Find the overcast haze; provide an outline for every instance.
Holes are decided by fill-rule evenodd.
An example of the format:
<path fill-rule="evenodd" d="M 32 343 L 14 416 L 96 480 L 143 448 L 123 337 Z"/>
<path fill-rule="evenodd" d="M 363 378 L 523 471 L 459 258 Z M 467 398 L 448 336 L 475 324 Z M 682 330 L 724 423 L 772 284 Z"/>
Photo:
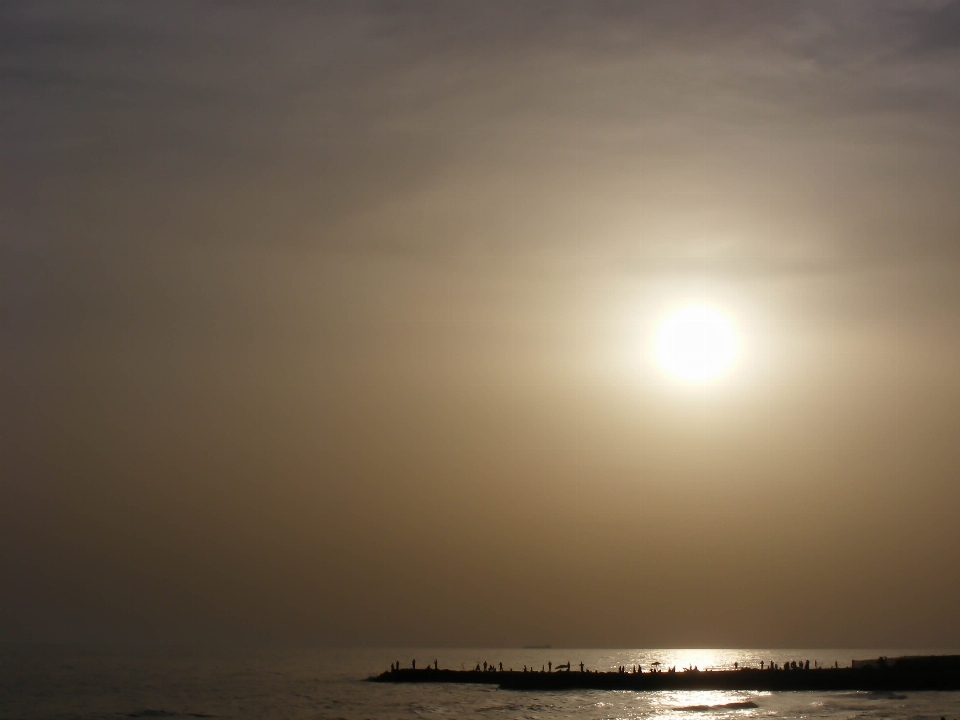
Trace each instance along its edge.
<path fill-rule="evenodd" d="M 332 644 L 658 647 L 951 647 L 960 639 L 960 2 L 699 3 L 1 3 L 2 78 L 0 636 L 5 640 L 267 640 Z M 697 386 L 670 380 L 651 359 L 651 342 L 663 314 L 693 301 L 721 308 L 740 340 L 739 360 L 723 378 Z"/>

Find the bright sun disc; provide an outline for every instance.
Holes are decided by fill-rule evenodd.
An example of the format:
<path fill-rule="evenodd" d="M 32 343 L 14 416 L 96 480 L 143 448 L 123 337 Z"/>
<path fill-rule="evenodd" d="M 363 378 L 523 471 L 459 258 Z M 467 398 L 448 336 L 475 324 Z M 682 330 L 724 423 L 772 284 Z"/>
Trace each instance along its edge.
<path fill-rule="evenodd" d="M 691 306 L 674 312 L 665 319 L 660 327 L 656 343 L 656 355 L 659 362 L 668 373 L 686 381 L 702 382 L 718 376 L 732 364 L 736 353 L 736 339 L 730 323 L 717 310 L 704 306 Z"/>

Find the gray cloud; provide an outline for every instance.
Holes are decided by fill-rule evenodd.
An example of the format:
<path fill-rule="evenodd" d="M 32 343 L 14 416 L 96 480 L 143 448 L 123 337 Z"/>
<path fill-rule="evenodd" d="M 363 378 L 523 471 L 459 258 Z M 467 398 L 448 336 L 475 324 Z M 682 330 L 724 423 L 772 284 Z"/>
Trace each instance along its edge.
<path fill-rule="evenodd" d="M 147 268 L 187 263 L 169 255 L 202 247 L 377 253 L 434 262 L 478 255 L 536 259 L 537 254 L 584 253 L 623 267 L 691 273 L 804 272 L 913 257 L 956 259 L 957 219 L 948 200 L 957 180 L 958 60 L 942 41 L 955 5 L 793 3 L 693 4 L 653 3 L 436 5 L 425 3 L 260 7 L 148 5 L 135 11 L 124 4 L 4 6 L 4 130 L 6 264 L 15 280 L 7 286 L 9 314 L 30 303 L 17 289 L 48 286 L 49 308 L 121 305 L 138 294 L 140 306 L 179 291 Z M 126 291 L 115 284 L 123 263 L 136 279 Z M 874 201 L 892 193 L 896 204 Z"/>
<path fill-rule="evenodd" d="M 160 636 L 195 617 L 177 557 L 195 572 L 224 567 L 203 586 L 211 599 L 261 591 L 279 636 L 301 623 L 314 637 L 372 641 L 351 609 L 376 600 L 411 609 L 401 576 L 450 573 L 455 554 L 427 541 L 460 530 L 453 543 L 495 588 L 529 587 L 519 604 L 529 609 L 536 588 L 517 565 L 501 572 L 484 539 L 495 529 L 498 547 L 523 547 L 553 593 L 569 581 L 546 550 L 558 524 L 580 529 L 583 576 L 604 545 L 621 547 L 609 521 L 615 507 L 628 548 L 646 540 L 646 523 L 687 544 L 683 513 L 705 517 L 693 544 L 710 547 L 730 517 L 710 506 L 755 508 L 763 534 L 814 534 L 823 558 L 861 532 L 891 544 L 875 527 L 899 504 L 915 514 L 897 519 L 908 549 L 930 549 L 917 529 L 956 514 L 954 438 L 960 253 L 960 54 L 957 50 L 958 3 L 812 2 L 13 3 L 0 3 L 0 194 L 4 499 L 4 566 L 17 568 L 3 598 L 4 625 L 42 634 L 68 615 L 50 596 L 88 598 L 66 627 L 111 622 L 96 600 L 96 577 L 134 604 L 143 593 L 122 578 L 125 555 L 154 558 L 157 570 L 143 575 Z M 742 398 L 678 410 L 654 383 L 640 394 L 610 368 L 668 299 L 713 294 L 741 310 L 741 323 L 780 365 L 754 365 Z M 660 565 L 651 570 L 680 608 L 698 585 L 694 566 L 675 552 L 677 584 Z M 956 637 L 956 583 L 932 594 L 932 618 Z M 862 570 L 863 587 L 883 589 L 888 567 L 844 549 L 839 557 Z M 476 623 L 440 632 L 450 642 L 502 636 Z M 827 582 L 807 566 L 795 594 L 816 598 Z M 440 588 L 459 603 L 476 603 L 467 577 Z M 339 593 L 299 579 L 290 557 L 320 579 L 335 578 Z M 307 604 L 267 597 L 270 579 L 278 597 L 324 597 L 319 620 Z M 397 533 L 428 549 L 422 564 L 392 539 Z M 547 482 L 558 490 L 554 509 L 546 513 L 540 492 Z M 488 499 L 490 486 L 508 493 L 510 514 Z M 596 586 L 643 595 L 640 580 Z M 856 585 L 838 559 L 827 579 Z M 777 621 L 778 589 L 758 611 Z M 410 640 L 391 620 L 378 638 Z M 590 643 L 613 637 L 608 629 L 568 641 Z M 717 548 L 717 566 L 743 573 Z M 238 628 L 254 609 L 236 606 Z"/>

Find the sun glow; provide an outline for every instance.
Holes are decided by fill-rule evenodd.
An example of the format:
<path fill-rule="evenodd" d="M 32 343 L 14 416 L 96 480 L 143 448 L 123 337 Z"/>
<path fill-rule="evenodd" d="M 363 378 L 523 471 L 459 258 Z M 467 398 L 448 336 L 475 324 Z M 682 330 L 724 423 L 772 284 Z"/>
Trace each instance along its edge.
<path fill-rule="evenodd" d="M 729 369 L 735 359 L 737 348 L 736 336 L 730 323 L 719 311 L 707 306 L 697 305 L 683 308 L 672 313 L 663 320 L 656 338 L 655 353 L 659 363 L 666 372 L 682 380 L 690 382 L 704 382 L 717 377 Z"/>

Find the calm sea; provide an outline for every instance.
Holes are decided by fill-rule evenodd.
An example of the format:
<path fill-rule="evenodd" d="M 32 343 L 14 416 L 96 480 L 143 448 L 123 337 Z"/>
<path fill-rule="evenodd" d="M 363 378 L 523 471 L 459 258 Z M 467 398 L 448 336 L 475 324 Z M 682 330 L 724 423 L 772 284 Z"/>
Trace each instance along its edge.
<path fill-rule="evenodd" d="M 659 661 L 668 666 L 732 667 L 734 662 L 751 665 L 772 661 L 808 660 L 822 665 L 849 664 L 852 659 L 932 652 L 901 650 L 672 650 L 456 649 L 346 650 L 272 648 L 258 649 L 175 647 L 102 647 L 4 646 L 0 652 L 0 716 L 11 719 L 176 718 L 284 718 L 288 719 L 435 718 L 698 718 L 933 718 L 960 719 L 960 693 L 890 693 L 634 692 L 512 692 L 485 686 L 375 684 L 363 682 L 364 677 L 386 670 L 394 660 L 407 667 L 414 658 L 419 666 L 438 660 L 441 667 L 468 668 L 483 662 L 503 664 L 505 669 L 571 662 L 600 670 Z M 752 702 L 756 707 L 737 709 L 725 705 Z"/>

